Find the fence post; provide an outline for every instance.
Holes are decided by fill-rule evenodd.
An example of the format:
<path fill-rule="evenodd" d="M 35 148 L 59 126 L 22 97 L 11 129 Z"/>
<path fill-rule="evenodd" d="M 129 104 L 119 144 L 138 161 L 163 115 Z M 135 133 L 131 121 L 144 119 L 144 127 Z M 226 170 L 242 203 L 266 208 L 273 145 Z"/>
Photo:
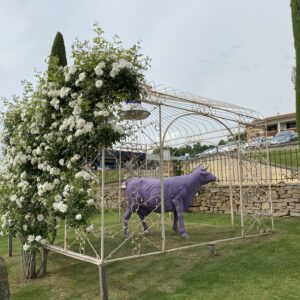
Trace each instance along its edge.
<path fill-rule="evenodd" d="M 10 233 L 8 236 L 8 256 L 11 257 L 12 257 L 12 236 Z"/>

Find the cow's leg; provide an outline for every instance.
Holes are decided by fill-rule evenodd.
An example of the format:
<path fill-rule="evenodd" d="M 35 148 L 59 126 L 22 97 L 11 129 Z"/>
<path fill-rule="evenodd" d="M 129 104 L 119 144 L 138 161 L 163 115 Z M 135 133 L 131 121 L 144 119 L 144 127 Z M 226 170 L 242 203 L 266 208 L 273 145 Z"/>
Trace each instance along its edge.
<path fill-rule="evenodd" d="M 179 233 L 183 238 L 188 239 L 189 237 L 185 229 L 184 222 L 183 208 L 183 204 L 182 200 L 173 199 L 175 200 L 172 201 L 175 207 L 175 208 L 177 215 L 179 226 Z"/>
<path fill-rule="evenodd" d="M 129 239 L 130 236 L 128 232 L 128 220 L 130 219 L 132 212 L 132 208 L 130 207 L 129 206 L 124 214 L 124 228 L 123 226 L 124 232 L 124 237 L 125 239 Z"/>
<path fill-rule="evenodd" d="M 178 219 L 176 210 L 174 210 L 174 216 L 173 225 L 173 229 L 177 234 L 178 232 Z"/>
<path fill-rule="evenodd" d="M 144 231 L 150 232 L 149 231 L 149 227 L 146 222 L 145 219 L 145 217 L 147 217 L 149 213 L 149 212 L 143 209 L 139 209 L 138 212 L 137 212 L 141 221 L 141 223 L 143 227 Z"/>

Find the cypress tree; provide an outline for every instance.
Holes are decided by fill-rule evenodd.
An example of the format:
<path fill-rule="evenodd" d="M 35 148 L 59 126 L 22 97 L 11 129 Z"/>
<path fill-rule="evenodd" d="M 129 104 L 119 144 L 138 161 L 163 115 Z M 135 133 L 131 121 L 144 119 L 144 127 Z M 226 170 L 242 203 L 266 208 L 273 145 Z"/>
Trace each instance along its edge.
<path fill-rule="evenodd" d="M 65 48 L 63 36 L 60 32 L 57 32 L 53 43 L 49 60 L 48 69 L 48 79 L 49 81 L 53 81 L 57 67 L 61 66 L 63 67 L 67 65 L 67 61 Z"/>
<path fill-rule="evenodd" d="M 296 74 L 295 83 L 296 103 L 296 119 L 298 135 L 300 132 L 300 0 L 291 0 L 291 7 L 292 21 L 294 38 L 294 42 L 296 58 Z M 299 139 L 299 147 L 300 145 L 300 137 Z"/>

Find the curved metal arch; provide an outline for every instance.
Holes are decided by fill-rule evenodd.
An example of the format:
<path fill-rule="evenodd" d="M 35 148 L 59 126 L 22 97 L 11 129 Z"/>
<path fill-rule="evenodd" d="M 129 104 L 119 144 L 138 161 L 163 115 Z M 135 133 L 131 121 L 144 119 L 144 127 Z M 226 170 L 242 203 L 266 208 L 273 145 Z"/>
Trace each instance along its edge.
<path fill-rule="evenodd" d="M 197 112 L 193 112 L 195 113 L 189 113 L 181 115 L 177 117 L 173 120 L 171 122 L 166 128 L 163 135 L 162 140 L 162 147 L 164 146 L 165 138 L 168 131 L 173 124 L 178 120 L 184 117 L 193 115 L 198 116 L 203 116 L 214 120 L 224 126 L 228 132 L 232 135 L 230 136 L 234 136 L 231 130 L 225 123 L 221 121 L 217 118 L 210 116 L 206 116 L 208 115 Z"/>

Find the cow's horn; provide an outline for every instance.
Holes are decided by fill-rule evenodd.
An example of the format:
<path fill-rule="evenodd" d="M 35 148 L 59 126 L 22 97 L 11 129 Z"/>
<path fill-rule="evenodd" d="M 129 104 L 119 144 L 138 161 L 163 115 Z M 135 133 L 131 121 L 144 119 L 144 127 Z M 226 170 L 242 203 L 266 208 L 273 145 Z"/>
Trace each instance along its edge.
<path fill-rule="evenodd" d="M 208 168 L 208 165 L 204 166 L 202 168 L 205 172 Z"/>

